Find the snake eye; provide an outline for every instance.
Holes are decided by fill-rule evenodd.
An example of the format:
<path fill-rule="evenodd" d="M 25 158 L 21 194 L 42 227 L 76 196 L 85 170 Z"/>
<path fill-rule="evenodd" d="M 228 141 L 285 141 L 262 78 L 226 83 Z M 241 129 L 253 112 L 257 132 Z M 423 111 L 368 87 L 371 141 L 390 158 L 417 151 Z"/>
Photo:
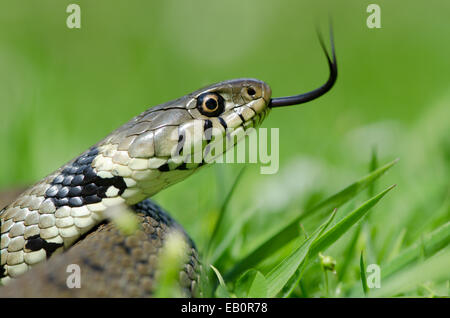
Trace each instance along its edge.
<path fill-rule="evenodd" d="M 206 93 L 201 95 L 200 95 L 197 100 L 197 108 L 199 109 L 200 113 L 206 116 L 211 117 L 217 116 L 221 114 L 223 112 L 224 108 L 224 100 L 222 96 L 216 93 Z"/>

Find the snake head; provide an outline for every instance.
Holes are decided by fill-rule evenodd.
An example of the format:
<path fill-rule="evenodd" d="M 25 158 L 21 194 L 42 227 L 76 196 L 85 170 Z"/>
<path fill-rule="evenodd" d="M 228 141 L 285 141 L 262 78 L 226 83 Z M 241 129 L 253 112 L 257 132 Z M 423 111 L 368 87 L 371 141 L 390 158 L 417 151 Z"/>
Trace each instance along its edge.
<path fill-rule="evenodd" d="M 225 129 L 237 129 L 241 127 L 245 129 L 258 126 L 262 121 L 269 110 L 268 106 L 271 99 L 271 89 L 265 82 L 256 79 L 244 78 L 226 81 L 208 86 L 195 92 L 190 95 L 190 100 L 186 106 L 193 118 L 211 121 L 214 128 L 220 125 Z"/>
<path fill-rule="evenodd" d="M 142 197 L 152 195 L 167 186 L 183 179 L 192 173 L 199 167 L 209 163 L 234 145 L 245 136 L 248 129 L 258 127 L 270 109 L 271 89 L 266 83 L 255 79 L 244 78 L 226 81 L 211 85 L 195 91 L 175 100 L 150 108 L 116 130 L 96 145 L 99 154 L 92 164 L 95 173 L 105 178 L 122 177 L 127 185 L 138 188 L 138 196 L 128 195 L 129 189 L 124 194 L 128 202 L 138 202 Z"/>
<path fill-rule="evenodd" d="M 292 96 L 272 98 L 270 86 L 260 80 L 245 78 L 226 81 L 211 85 L 198 90 L 172 101 L 150 108 L 113 132 L 97 145 L 99 155 L 93 163 L 94 172 L 104 178 L 123 177 L 127 186 L 131 185 L 139 188 L 142 195 L 150 196 L 167 186 L 183 179 L 200 167 L 218 158 L 246 135 L 250 129 L 259 126 L 271 109 L 284 106 L 301 104 L 320 97 L 332 88 L 337 78 L 337 66 L 333 41 L 331 41 L 332 51 L 331 58 L 328 53 L 320 36 L 320 43 L 325 53 L 331 73 L 326 83 L 313 91 Z M 142 197 L 127 201 L 136 202 Z"/>
<path fill-rule="evenodd" d="M 207 144 L 223 139 L 234 140 L 225 147 L 222 152 L 231 147 L 242 137 L 249 127 L 258 127 L 270 109 L 268 106 L 271 99 L 271 89 L 267 84 L 259 80 L 245 78 L 226 81 L 211 85 L 198 90 L 172 101 L 151 108 L 136 117 L 109 135 L 101 144 L 107 145 L 116 145 L 115 150 L 128 152 L 129 158 L 140 158 L 144 159 L 161 158 L 167 161 L 170 166 L 169 171 L 178 167 L 169 159 L 182 156 L 186 159 L 186 154 L 199 156 L 200 152 L 205 152 Z M 182 166 L 183 169 L 190 169 L 206 163 L 200 159 Z M 162 169 L 167 169 L 166 165 Z"/>

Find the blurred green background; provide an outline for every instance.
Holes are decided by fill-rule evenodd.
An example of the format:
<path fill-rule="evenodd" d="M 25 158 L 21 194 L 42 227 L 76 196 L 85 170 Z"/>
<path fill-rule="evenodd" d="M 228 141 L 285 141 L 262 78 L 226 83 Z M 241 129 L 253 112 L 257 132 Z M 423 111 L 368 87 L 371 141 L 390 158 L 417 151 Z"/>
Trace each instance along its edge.
<path fill-rule="evenodd" d="M 239 77 L 255 77 L 271 84 L 274 98 L 310 90 L 322 84 L 328 75 L 328 69 L 315 32 L 316 25 L 328 36 L 328 16 L 332 15 L 340 77 L 331 92 L 317 100 L 302 106 L 271 111 L 262 127 L 280 127 L 280 172 L 274 175 L 260 175 L 258 166 L 249 166 L 232 201 L 228 222 L 250 207 L 261 206 L 235 245 L 237 255 L 262 231 L 270 230 L 271 223 L 297 213 L 312 202 L 338 190 L 369 171 L 369 164 L 374 148 L 380 165 L 398 157 L 401 161 L 381 180 L 377 190 L 394 183 L 399 185 L 377 207 L 370 218 L 368 262 L 377 262 L 387 255 L 403 230 L 403 245 L 411 244 L 450 219 L 449 205 L 450 119 L 450 3 L 442 1 L 377 1 L 381 8 L 381 30 L 366 27 L 367 7 L 373 1 L 267 1 L 255 0 L 237 1 L 176 0 L 152 1 L 73 1 L 81 6 L 81 29 L 68 29 L 66 7 L 71 1 L 42 0 L 13 2 L 0 0 L 0 188 L 33 183 L 74 157 L 134 116 L 151 106 L 171 100 L 211 83 Z M 201 248 L 206 244 L 222 201 L 242 165 L 211 166 L 157 195 L 156 199 L 184 226 Z M 338 243 L 330 252 L 340 264 Z M 357 269 L 358 256 L 354 255 Z"/>

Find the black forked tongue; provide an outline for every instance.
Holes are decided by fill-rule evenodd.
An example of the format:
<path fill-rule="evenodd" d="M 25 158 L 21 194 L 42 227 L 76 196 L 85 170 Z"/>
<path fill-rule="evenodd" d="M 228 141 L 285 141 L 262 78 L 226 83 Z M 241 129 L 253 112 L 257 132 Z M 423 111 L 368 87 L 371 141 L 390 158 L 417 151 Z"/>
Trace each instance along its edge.
<path fill-rule="evenodd" d="M 337 65 L 334 46 L 333 33 L 330 27 L 331 48 L 332 54 L 332 61 L 328 53 L 323 40 L 319 32 L 318 33 L 320 44 L 326 56 L 330 70 L 330 74 L 328 79 L 326 83 L 320 87 L 312 91 L 305 93 L 297 95 L 285 97 L 272 98 L 269 104 L 270 108 L 301 104 L 315 99 L 323 95 L 331 89 L 336 81 L 337 77 Z"/>

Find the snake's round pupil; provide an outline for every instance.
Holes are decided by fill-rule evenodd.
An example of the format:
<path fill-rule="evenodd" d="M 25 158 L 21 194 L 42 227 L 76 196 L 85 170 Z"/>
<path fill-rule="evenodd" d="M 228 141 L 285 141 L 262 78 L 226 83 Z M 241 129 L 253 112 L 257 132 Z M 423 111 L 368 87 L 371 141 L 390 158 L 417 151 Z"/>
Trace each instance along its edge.
<path fill-rule="evenodd" d="M 247 93 L 251 96 L 255 95 L 256 93 L 256 92 L 253 88 L 249 87 L 247 90 Z"/>
<path fill-rule="evenodd" d="M 217 105 L 217 100 L 216 100 L 213 98 L 209 98 L 205 103 L 205 105 L 208 109 L 212 111 L 216 109 Z"/>

